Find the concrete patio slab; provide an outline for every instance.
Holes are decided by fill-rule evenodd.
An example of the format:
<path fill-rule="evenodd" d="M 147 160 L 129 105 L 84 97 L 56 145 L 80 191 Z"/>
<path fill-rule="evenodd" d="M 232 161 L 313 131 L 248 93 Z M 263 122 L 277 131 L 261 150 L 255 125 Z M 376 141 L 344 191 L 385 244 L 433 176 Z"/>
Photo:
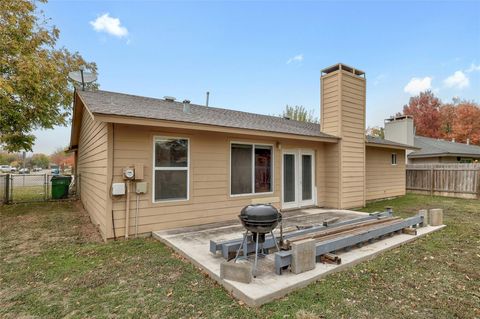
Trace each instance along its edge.
<path fill-rule="evenodd" d="M 331 273 L 345 269 L 365 260 L 370 259 L 382 252 L 397 247 L 446 226 L 429 226 L 418 229 L 417 235 L 400 234 L 345 252 L 338 253 L 342 260 L 342 265 L 317 263 L 313 270 L 298 274 L 286 270 L 281 276 L 274 274 L 274 254 L 270 254 L 259 260 L 257 275 L 249 284 L 229 280 L 221 279 L 220 272 L 221 264 L 225 261 L 219 254 L 213 255 L 209 250 L 211 240 L 220 241 L 241 238 L 244 230 L 239 221 L 233 221 L 200 226 L 153 232 L 154 237 L 176 250 L 197 266 L 201 268 L 222 285 L 237 298 L 251 306 L 259 306 L 275 299 L 280 298 L 294 290 L 307 285 Z M 334 217 L 339 217 L 341 221 L 361 217 L 369 214 L 345 210 L 336 210 L 312 208 L 284 213 L 284 228 L 297 225 L 321 224 L 324 220 Z M 240 262 L 252 261 L 253 255 L 248 261 L 244 260 Z"/>

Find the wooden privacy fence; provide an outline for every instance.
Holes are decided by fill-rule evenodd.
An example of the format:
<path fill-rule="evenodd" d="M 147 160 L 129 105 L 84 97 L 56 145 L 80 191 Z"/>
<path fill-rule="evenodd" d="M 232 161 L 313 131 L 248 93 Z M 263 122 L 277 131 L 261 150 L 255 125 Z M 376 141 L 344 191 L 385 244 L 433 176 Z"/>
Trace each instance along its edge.
<path fill-rule="evenodd" d="M 413 192 L 425 194 L 466 198 L 480 198 L 480 164 L 413 164 L 407 165 L 406 172 L 406 190 Z"/>

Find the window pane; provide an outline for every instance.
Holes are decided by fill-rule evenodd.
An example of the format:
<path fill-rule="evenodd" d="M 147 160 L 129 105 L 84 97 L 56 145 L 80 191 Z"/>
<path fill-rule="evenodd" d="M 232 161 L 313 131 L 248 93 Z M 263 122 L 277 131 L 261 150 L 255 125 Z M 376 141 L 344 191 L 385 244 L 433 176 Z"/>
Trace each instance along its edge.
<path fill-rule="evenodd" d="M 255 192 L 258 193 L 264 192 L 268 192 L 272 191 L 271 184 L 271 155 L 272 151 L 271 147 L 267 146 L 256 146 L 255 149 Z"/>
<path fill-rule="evenodd" d="M 295 192 L 296 194 L 295 187 L 295 156 L 292 154 L 284 154 L 284 173 L 283 171 L 284 177 L 284 196 L 283 200 L 285 203 L 290 202 L 294 202 L 296 197 Z"/>
<path fill-rule="evenodd" d="M 302 200 L 308 200 L 312 199 L 312 156 L 310 155 L 302 155 Z"/>
<path fill-rule="evenodd" d="M 159 139 L 155 141 L 155 167 L 187 167 L 188 159 L 188 140 L 184 139 Z"/>
<path fill-rule="evenodd" d="M 252 145 L 232 144 L 231 149 L 231 194 L 245 194 L 252 193 Z"/>
<path fill-rule="evenodd" d="M 177 170 L 173 171 L 163 170 L 155 170 L 155 200 L 187 199 L 187 180 L 188 170 Z"/>

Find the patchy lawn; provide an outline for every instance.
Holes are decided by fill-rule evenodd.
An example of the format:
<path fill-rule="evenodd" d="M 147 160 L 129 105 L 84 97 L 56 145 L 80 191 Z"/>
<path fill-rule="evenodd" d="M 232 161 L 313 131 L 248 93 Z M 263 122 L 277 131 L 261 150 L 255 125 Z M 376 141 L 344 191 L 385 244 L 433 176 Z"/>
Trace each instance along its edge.
<path fill-rule="evenodd" d="M 412 215 L 420 208 L 443 208 L 448 228 L 384 254 L 371 261 L 360 264 L 349 270 L 329 276 L 318 282 L 258 309 L 247 308 L 229 297 L 223 288 L 165 246 L 152 239 L 140 239 L 103 243 L 83 212 L 73 202 L 21 204 L 0 207 L 0 249 L 1 253 L 0 274 L 0 317 L 15 318 L 22 316 L 47 317 L 171 317 L 262 318 L 266 317 L 287 318 L 334 318 L 343 317 L 366 318 L 471 318 L 480 317 L 480 201 L 413 195 L 409 195 L 402 198 L 370 204 L 364 211 L 382 210 L 388 204 L 403 217 Z"/>

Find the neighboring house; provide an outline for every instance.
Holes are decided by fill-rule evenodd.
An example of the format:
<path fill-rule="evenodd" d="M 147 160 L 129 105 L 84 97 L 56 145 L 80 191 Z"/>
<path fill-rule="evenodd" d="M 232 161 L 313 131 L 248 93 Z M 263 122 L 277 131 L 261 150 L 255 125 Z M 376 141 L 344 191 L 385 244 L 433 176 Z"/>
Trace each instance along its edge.
<path fill-rule="evenodd" d="M 471 163 L 480 161 L 480 146 L 459 143 L 415 135 L 415 130 L 412 116 L 397 116 L 386 120 L 384 133 L 386 139 L 413 146 L 419 150 L 407 150 L 407 164 L 454 163 Z"/>
<path fill-rule="evenodd" d="M 341 64 L 322 70 L 321 83 L 321 125 L 262 115 L 178 102 L 168 99 L 157 99 L 103 91 L 76 91 L 70 148 L 75 151 L 77 171 L 80 175 L 81 201 L 105 239 L 136 232 L 136 219 L 139 233 L 146 233 L 157 230 L 222 221 L 236 218 L 243 206 L 253 203 L 271 203 L 282 210 L 313 206 L 340 208 L 363 207 L 366 201 L 405 194 L 405 163 L 401 160 L 409 146 L 403 144 L 365 136 L 365 111 L 366 83 L 364 72 Z M 112 196 L 112 184 L 117 189 L 124 181 L 124 168 L 135 168 L 136 181 L 126 182 L 130 196 Z M 146 194 L 135 195 L 135 190 L 140 181 L 147 182 Z M 138 221 L 135 215 L 138 206 Z"/>

